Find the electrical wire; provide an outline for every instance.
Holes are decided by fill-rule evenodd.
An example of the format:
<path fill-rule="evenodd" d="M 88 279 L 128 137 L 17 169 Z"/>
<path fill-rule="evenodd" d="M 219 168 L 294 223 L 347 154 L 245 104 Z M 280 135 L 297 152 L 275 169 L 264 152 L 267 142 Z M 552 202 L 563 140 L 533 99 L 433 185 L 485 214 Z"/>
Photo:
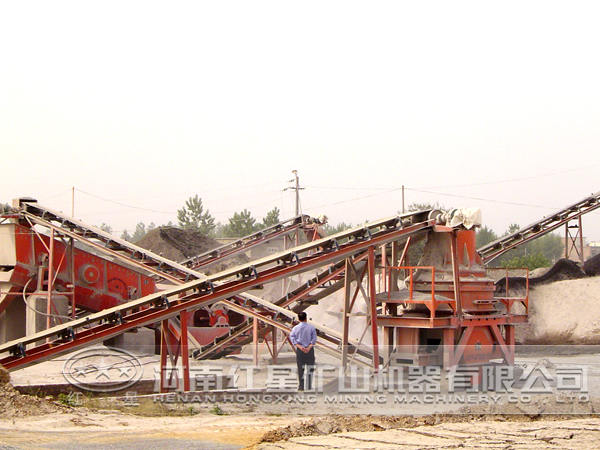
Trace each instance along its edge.
<path fill-rule="evenodd" d="M 72 320 L 70 316 L 59 315 L 46 313 L 39 311 L 30 305 L 29 305 L 27 300 L 25 296 L 27 288 L 29 284 L 33 279 L 34 278 L 30 278 L 24 286 L 22 295 L 25 306 L 29 309 L 33 311 L 37 314 L 47 317 Z"/>
<path fill-rule="evenodd" d="M 466 196 L 462 195 L 450 194 L 439 192 L 432 191 L 405 187 L 405 190 L 416 192 L 432 194 L 451 197 L 460 198 L 471 200 L 481 201 L 491 203 L 505 204 L 515 206 L 532 207 L 546 209 L 559 209 L 551 206 L 544 205 L 530 204 L 515 202 L 510 202 L 492 199 L 488 199 L 477 197 Z"/>
<path fill-rule="evenodd" d="M 105 198 L 76 188 L 76 191 L 84 194 L 101 200 L 119 205 L 124 207 L 151 212 L 162 214 L 178 214 L 173 211 L 166 212 L 168 211 L 162 211 L 149 208 L 140 207 L 123 203 L 121 202 Z"/>

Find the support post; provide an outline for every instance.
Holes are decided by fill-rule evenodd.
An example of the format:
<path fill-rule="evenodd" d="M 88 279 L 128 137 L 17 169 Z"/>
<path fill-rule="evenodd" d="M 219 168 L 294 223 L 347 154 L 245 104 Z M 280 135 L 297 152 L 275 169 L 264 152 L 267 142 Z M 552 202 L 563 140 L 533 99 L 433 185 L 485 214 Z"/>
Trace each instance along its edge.
<path fill-rule="evenodd" d="M 585 262 L 584 252 L 583 243 L 583 236 L 582 219 L 581 214 L 578 218 L 578 223 L 579 239 L 579 243 L 580 255 L 579 253 L 581 263 L 584 264 Z"/>
<path fill-rule="evenodd" d="M 271 326 L 272 351 L 272 358 L 273 364 L 277 364 L 278 356 L 277 334 L 277 329 L 275 326 Z"/>
<path fill-rule="evenodd" d="M 443 369 L 448 370 L 455 365 L 453 359 L 454 352 L 454 348 L 455 330 L 452 328 L 443 329 Z"/>
<path fill-rule="evenodd" d="M 399 264 L 399 244 L 397 240 L 392 243 L 391 256 L 391 266 L 396 268 Z M 389 283 L 388 290 L 390 291 L 394 290 L 398 290 L 398 274 L 399 276 L 398 270 L 391 269 L 389 277 Z"/>
<path fill-rule="evenodd" d="M 190 377 L 188 339 L 188 317 L 189 313 L 186 311 L 182 311 L 180 314 L 181 331 L 180 340 L 180 349 L 182 361 L 183 381 L 183 388 L 184 392 L 190 391 Z"/>
<path fill-rule="evenodd" d="M 255 316 L 253 319 L 253 356 L 254 366 L 258 367 L 258 320 Z"/>
<path fill-rule="evenodd" d="M 374 247 L 370 246 L 368 250 L 368 259 L 369 291 L 371 328 L 373 348 L 373 367 L 375 372 L 379 372 L 379 360 L 378 337 L 377 318 L 376 297 L 375 274 L 375 256 Z"/>
<path fill-rule="evenodd" d="M 70 280 L 72 285 L 71 306 L 72 310 L 71 313 L 72 319 L 76 319 L 76 306 L 75 283 L 75 252 L 74 239 L 71 237 L 69 241 L 70 266 Z"/>
<path fill-rule="evenodd" d="M 342 322 L 342 366 L 344 373 L 347 365 L 348 353 L 349 324 L 350 301 L 351 289 L 351 279 L 350 272 L 351 274 L 350 260 L 346 258 L 345 263 L 344 284 L 345 282 L 344 297 L 344 302 Z"/>
<path fill-rule="evenodd" d="M 162 320 L 160 328 L 160 392 L 163 393 L 167 391 L 166 381 L 167 375 L 167 365 L 168 347 L 166 334 L 168 325 L 166 321 Z"/>
<path fill-rule="evenodd" d="M 507 364 L 514 365 L 515 345 L 515 325 L 505 325 L 505 341 L 509 351 L 510 355 L 510 361 L 506 360 Z"/>
<path fill-rule="evenodd" d="M 457 239 L 456 232 L 452 230 L 451 235 L 451 255 L 453 275 L 454 293 L 455 300 L 456 306 L 456 314 L 459 320 L 459 325 L 462 321 L 463 314 L 462 309 L 461 295 L 460 284 L 460 268 L 458 262 L 457 243 Z"/>
<path fill-rule="evenodd" d="M 55 231 L 52 226 L 50 233 L 49 251 L 48 264 L 48 274 L 47 293 L 46 324 L 46 328 L 51 328 L 51 315 L 52 297 L 54 274 L 53 260 L 54 258 L 54 249 Z"/>
<path fill-rule="evenodd" d="M 584 255 L 583 242 L 583 238 L 582 219 L 579 215 L 577 225 L 569 226 L 569 221 L 565 225 L 565 253 L 564 257 L 568 259 L 571 253 L 571 249 L 574 249 L 576 255 L 581 263 L 585 263 Z M 572 234 L 570 230 L 571 228 L 577 230 L 575 234 Z"/>

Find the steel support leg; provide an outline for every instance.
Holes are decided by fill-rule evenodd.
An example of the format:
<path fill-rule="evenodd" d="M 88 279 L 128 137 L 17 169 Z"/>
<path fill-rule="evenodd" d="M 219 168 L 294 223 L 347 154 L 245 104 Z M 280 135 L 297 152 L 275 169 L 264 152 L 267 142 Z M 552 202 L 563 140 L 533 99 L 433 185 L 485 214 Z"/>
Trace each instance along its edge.
<path fill-rule="evenodd" d="M 457 240 L 456 232 L 453 231 L 451 234 L 451 255 L 453 275 L 454 295 L 456 307 L 456 314 L 460 322 L 462 319 L 463 312 L 462 310 L 462 306 L 460 284 L 460 269 L 458 261 L 458 257 Z"/>
<path fill-rule="evenodd" d="M 254 366 L 257 367 L 258 365 L 258 343 L 259 339 L 258 332 L 258 320 L 255 316 L 253 319 L 253 356 Z"/>
<path fill-rule="evenodd" d="M 167 392 L 167 368 L 168 351 L 169 351 L 168 347 L 166 334 L 168 330 L 168 325 L 167 321 L 162 321 L 160 328 L 160 392 L 162 393 Z"/>
<path fill-rule="evenodd" d="M 51 228 L 50 235 L 49 249 L 48 266 L 48 278 L 47 289 L 46 328 L 50 328 L 52 326 L 51 321 L 52 297 L 54 274 L 54 248 L 55 232 L 54 228 Z"/>
<path fill-rule="evenodd" d="M 180 344 L 180 349 L 182 361 L 183 381 L 183 388 L 184 392 L 188 392 L 190 389 L 190 379 L 189 360 L 188 337 L 188 317 L 189 313 L 185 311 L 180 314 L 181 329 Z"/>
<path fill-rule="evenodd" d="M 452 328 L 443 329 L 443 369 L 448 370 L 455 365 L 454 362 L 454 355 L 455 347 L 454 349 L 455 330 Z"/>
<path fill-rule="evenodd" d="M 379 352 L 377 318 L 376 297 L 375 274 L 375 257 L 374 248 L 372 245 L 368 250 L 368 260 L 369 292 L 370 314 L 373 350 L 373 368 L 375 372 L 379 372 Z"/>
<path fill-rule="evenodd" d="M 273 364 L 277 364 L 278 356 L 278 352 L 277 333 L 277 329 L 274 325 L 271 328 L 272 349 L 272 358 Z"/>
<path fill-rule="evenodd" d="M 349 323 L 350 304 L 351 288 L 351 271 L 350 260 L 346 258 L 345 263 L 344 283 L 345 281 L 343 314 L 342 319 L 342 366 L 344 372 L 347 366 L 348 354 Z"/>

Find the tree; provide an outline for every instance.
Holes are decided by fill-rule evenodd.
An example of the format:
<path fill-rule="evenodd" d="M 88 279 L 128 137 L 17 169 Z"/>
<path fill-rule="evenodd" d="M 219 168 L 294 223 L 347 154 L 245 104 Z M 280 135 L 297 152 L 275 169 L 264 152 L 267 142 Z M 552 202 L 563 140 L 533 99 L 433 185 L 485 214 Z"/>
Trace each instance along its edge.
<path fill-rule="evenodd" d="M 113 231 L 111 226 L 103 222 L 99 227 L 101 230 L 109 234 L 112 234 Z"/>
<path fill-rule="evenodd" d="M 435 209 L 438 210 L 447 211 L 448 209 L 436 202 L 435 204 L 425 203 L 413 203 L 409 204 L 407 208 L 407 212 L 411 212 L 429 210 Z"/>
<path fill-rule="evenodd" d="M 490 243 L 498 239 L 497 234 L 491 229 L 486 226 L 482 226 L 476 233 L 476 248 L 479 248 Z"/>
<path fill-rule="evenodd" d="M 124 240 L 130 242 L 132 241 L 132 237 L 126 229 L 124 229 L 120 237 Z"/>
<path fill-rule="evenodd" d="M 210 214 L 208 208 L 205 212 L 201 198 L 197 194 L 193 197 L 190 197 L 185 203 L 184 207 L 178 210 L 177 215 L 179 226 L 183 228 L 198 231 L 205 235 L 210 235 L 216 227 L 214 217 Z"/>
<path fill-rule="evenodd" d="M 532 270 L 542 267 L 549 267 L 550 262 L 545 256 L 539 253 L 510 258 L 506 263 L 502 266 L 510 269 L 525 268 Z"/>
<path fill-rule="evenodd" d="M 536 265 L 539 267 L 546 267 L 558 259 L 561 255 L 563 251 L 563 244 L 562 240 L 559 236 L 550 233 L 519 246 L 505 253 L 496 260 L 493 261 L 493 265 L 497 267 L 528 267 L 530 268 Z M 511 224 L 508 228 L 504 235 L 513 234 L 521 228 L 518 224 Z"/>
<path fill-rule="evenodd" d="M 328 223 L 323 226 L 323 230 L 326 236 L 332 235 L 346 230 L 352 228 L 352 224 L 343 222 L 342 222 L 338 224 L 334 226 L 333 226 L 329 224 Z"/>
<path fill-rule="evenodd" d="M 504 235 L 509 235 L 517 232 L 520 228 L 521 227 L 517 224 L 513 223 L 511 224 L 510 224 L 507 230 Z"/>
<path fill-rule="evenodd" d="M 146 234 L 146 227 L 144 223 L 140 222 L 136 225 L 135 231 L 131 237 L 131 242 L 136 242 L 143 238 Z"/>
<path fill-rule="evenodd" d="M 280 216 L 280 211 L 278 207 L 274 207 L 272 210 L 268 211 L 262 222 L 262 227 L 265 228 L 275 225 L 281 221 Z"/>
<path fill-rule="evenodd" d="M 238 213 L 236 211 L 233 216 L 229 219 L 229 223 L 224 228 L 224 234 L 228 237 L 242 237 L 251 234 L 257 230 L 256 219 L 252 217 L 251 212 L 246 209 Z"/>

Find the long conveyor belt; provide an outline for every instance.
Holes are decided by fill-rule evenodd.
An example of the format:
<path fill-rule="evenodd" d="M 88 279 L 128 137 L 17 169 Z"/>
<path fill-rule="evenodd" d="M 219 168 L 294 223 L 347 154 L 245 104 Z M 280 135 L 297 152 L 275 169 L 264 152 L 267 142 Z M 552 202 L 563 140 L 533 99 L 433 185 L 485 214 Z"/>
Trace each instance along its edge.
<path fill-rule="evenodd" d="M 193 269 L 198 269 L 209 266 L 214 263 L 221 262 L 242 252 L 244 252 L 257 245 L 263 244 L 281 236 L 287 235 L 311 223 L 314 223 L 314 219 L 307 215 L 301 215 L 278 223 L 251 234 L 243 237 L 182 261 L 180 264 Z"/>
<path fill-rule="evenodd" d="M 482 247 L 477 250 L 485 264 L 489 263 L 506 252 L 516 247 L 550 232 L 565 224 L 572 220 L 577 218 L 600 207 L 600 191 L 577 202 L 520 229 L 516 232 L 498 239 Z"/>

